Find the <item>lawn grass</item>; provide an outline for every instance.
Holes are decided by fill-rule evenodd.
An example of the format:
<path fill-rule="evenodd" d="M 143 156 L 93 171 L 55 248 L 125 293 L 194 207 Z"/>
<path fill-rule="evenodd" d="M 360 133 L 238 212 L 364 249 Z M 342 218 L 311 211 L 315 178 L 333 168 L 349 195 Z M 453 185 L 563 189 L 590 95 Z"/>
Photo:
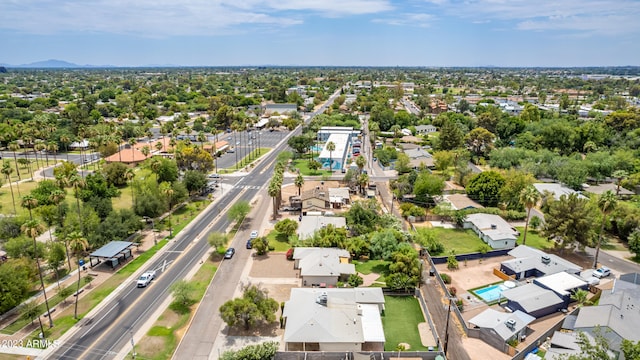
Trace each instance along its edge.
<path fill-rule="evenodd" d="M 300 173 L 304 176 L 321 176 L 325 175 L 329 176 L 332 175 L 332 172 L 328 170 L 318 169 L 317 171 L 313 170 L 308 167 L 309 161 L 305 159 L 298 159 L 292 161 L 291 167 L 298 169 Z"/>
<path fill-rule="evenodd" d="M 428 228 L 428 231 L 432 232 L 437 240 L 443 244 L 445 248 L 445 253 L 448 254 L 452 251 L 456 254 L 460 254 L 473 253 L 477 252 L 480 247 L 485 244 L 472 230 L 466 229 L 447 229 L 439 227 Z"/>
<path fill-rule="evenodd" d="M 17 184 L 12 184 L 15 201 L 17 216 L 25 215 L 28 216 L 28 210 L 21 207 L 21 197 L 29 193 L 37 187 L 37 182 L 33 181 L 29 181 Z M 11 194 L 11 190 L 9 186 L 3 186 L 0 190 L 0 213 L 5 214 L 13 214 L 13 202 Z M 3 181 L 3 184 L 7 183 Z"/>
<path fill-rule="evenodd" d="M 227 168 L 219 168 L 218 173 L 222 174 L 226 174 L 233 173 L 240 170 L 261 158 L 264 155 L 268 153 L 272 149 L 268 148 L 258 148 L 256 156 L 256 151 L 254 151 L 250 159 L 248 155 L 242 157 L 238 162 Z"/>
<path fill-rule="evenodd" d="M 195 313 L 196 305 L 193 305 L 190 313 L 182 314 L 176 314 L 172 309 L 166 309 L 145 336 L 138 344 L 150 343 L 156 345 L 146 347 L 143 345 L 137 347 L 137 355 L 144 359 L 150 359 L 159 360 L 171 358 L 177 346 L 179 339 L 179 335 L 184 333 L 183 329 L 188 322 L 191 316 Z M 201 267 L 190 282 L 194 286 L 193 299 L 201 300 L 211 280 L 217 269 L 216 265 L 210 261 L 206 261 Z"/>
<path fill-rule="evenodd" d="M 396 297 L 394 296 L 385 296 L 385 311 L 382 317 L 382 322 L 386 341 L 384 347 L 386 351 L 395 351 L 399 343 L 408 343 L 411 351 L 429 350 L 422 345 L 418 328 L 419 323 L 426 322 L 417 299 L 411 296 Z"/>
<path fill-rule="evenodd" d="M 196 217 L 210 202 L 210 200 L 199 200 L 187 204 L 180 208 L 174 211 L 172 215 L 165 218 L 159 223 L 159 228 L 169 228 L 169 221 L 171 221 L 172 229 L 172 237 L 174 237 Z"/>
<path fill-rule="evenodd" d="M 274 248 L 273 252 L 286 252 L 292 247 L 289 243 L 287 238 L 282 234 L 275 230 L 271 230 L 266 236 L 270 247 Z"/>
<path fill-rule="evenodd" d="M 549 249 L 553 247 L 553 242 L 542 236 L 539 231 L 528 229 L 527 236 L 526 245 L 535 248 L 542 250 Z M 520 236 L 518 238 L 517 243 L 518 245 L 522 244 L 522 241 L 524 237 L 524 227 L 515 227 L 520 232 Z"/>
<path fill-rule="evenodd" d="M 389 261 L 381 260 L 372 260 L 362 261 L 354 260 L 353 263 L 355 266 L 357 272 L 366 275 L 373 273 L 384 275 L 388 273 L 388 267 L 390 263 Z"/>

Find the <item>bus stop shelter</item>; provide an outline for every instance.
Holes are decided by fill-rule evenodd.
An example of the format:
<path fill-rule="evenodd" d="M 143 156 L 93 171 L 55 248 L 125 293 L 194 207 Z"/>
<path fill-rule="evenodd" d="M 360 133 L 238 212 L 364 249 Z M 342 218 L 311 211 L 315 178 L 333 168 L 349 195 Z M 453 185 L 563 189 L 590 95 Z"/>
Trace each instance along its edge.
<path fill-rule="evenodd" d="M 106 261 L 113 269 L 120 264 L 125 262 L 128 258 L 132 257 L 132 248 L 137 245 L 133 242 L 121 241 L 112 241 L 93 252 L 89 255 L 90 267 L 98 266 L 102 261 Z M 96 263 L 93 262 L 95 258 Z"/>

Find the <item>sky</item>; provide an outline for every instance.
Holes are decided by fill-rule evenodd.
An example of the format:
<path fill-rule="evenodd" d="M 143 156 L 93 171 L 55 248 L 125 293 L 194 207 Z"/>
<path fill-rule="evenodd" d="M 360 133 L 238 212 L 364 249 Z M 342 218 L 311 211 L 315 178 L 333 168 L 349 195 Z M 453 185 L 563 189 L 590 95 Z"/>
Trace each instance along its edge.
<path fill-rule="evenodd" d="M 259 65 L 301 66 L 456 66 L 559 67 L 640 65 L 640 0 L 149 0 L 0 0 L 0 64 L 20 65 L 50 59 L 57 59 L 81 65 L 144 66 L 236 66 Z"/>

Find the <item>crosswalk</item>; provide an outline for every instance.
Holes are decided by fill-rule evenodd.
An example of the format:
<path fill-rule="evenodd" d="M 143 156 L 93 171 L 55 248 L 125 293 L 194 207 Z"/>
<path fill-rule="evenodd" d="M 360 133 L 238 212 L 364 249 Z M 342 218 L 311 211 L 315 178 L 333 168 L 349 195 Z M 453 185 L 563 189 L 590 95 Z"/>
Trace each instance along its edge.
<path fill-rule="evenodd" d="M 236 185 L 232 188 L 237 189 L 244 189 L 255 190 L 259 190 L 266 187 L 264 185 L 262 186 L 244 185 Z"/>

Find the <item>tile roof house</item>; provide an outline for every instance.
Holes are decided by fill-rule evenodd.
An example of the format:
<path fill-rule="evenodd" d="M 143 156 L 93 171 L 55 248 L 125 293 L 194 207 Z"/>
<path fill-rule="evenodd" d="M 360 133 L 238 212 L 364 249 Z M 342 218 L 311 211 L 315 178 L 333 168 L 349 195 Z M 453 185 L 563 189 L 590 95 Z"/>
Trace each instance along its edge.
<path fill-rule="evenodd" d="M 519 236 L 519 232 L 512 227 L 511 225 L 498 215 L 479 213 L 467 215 L 463 224 L 463 228 L 467 229 L 471 229 L 486 243 L 493 249 L 500 249 L 513 248 L 516 244 L 517 237 Z"/>
<path fill-rule="evenodd" d="M 356 273 L 354 264 L 349 263 L 350 255 L 348 251 L 342 249 L 332 248 L 309 248 L 299 247 L 294 249 L 293 259 L 294 259 L 294 269 L 300 269 L 300 274 L 303 286 L 322 287 L 326 287 L 335 286 L 338 281 L 346 281 L 349 275 Z"/>
<path fill-rule="evenodd" d="M 285 323 L 284 342 L 286 351 L 384 351 L 385 337 L 380 314 L 384 308 L 384 297 L 381 288 L 320 289 L 316 288 L 292 288 L 290 300 L 286 302 L 283 312 Z"/>
<path fill-rule="evenodd" d="M 500 271 L 510 276 L 513 275 L 517 280 L 532 277 L 540 277 L 546 275 L 554 274 L 560 272 L 568 272 L 574 274 L 579 274 L 583 267 L 572 263 L 556 255 L 546 253 L 540 250 L 525 245 L 521 245 L 509 251 L 508 255 L 513 256 L 514 259 L 503 261 L 500 266 Z"/>
<path fill-rule="evenodd" d="M 480 336 L 484 341 L 502 351 L 505 343 L 515 339 L 518 340 L 527 335 L 528 325 L 535 320 L 535 318 L 523 312 L 518 310 L 512 313 L 499 311 L 489 308 L 469 320 L 470 328 L 478 328 L 484 336 Z"/>
<path fill-rule="evenodd" d="M 119 162 L 132 166 L 134 166 L 153 156 L 150 152 L 146 157 L 140 150 L 133 148 L 134 149 L 128 148 L 130 149 L 124 149 L 116 153 L 111 155 L 104 160 L 108 163 Z"/>

